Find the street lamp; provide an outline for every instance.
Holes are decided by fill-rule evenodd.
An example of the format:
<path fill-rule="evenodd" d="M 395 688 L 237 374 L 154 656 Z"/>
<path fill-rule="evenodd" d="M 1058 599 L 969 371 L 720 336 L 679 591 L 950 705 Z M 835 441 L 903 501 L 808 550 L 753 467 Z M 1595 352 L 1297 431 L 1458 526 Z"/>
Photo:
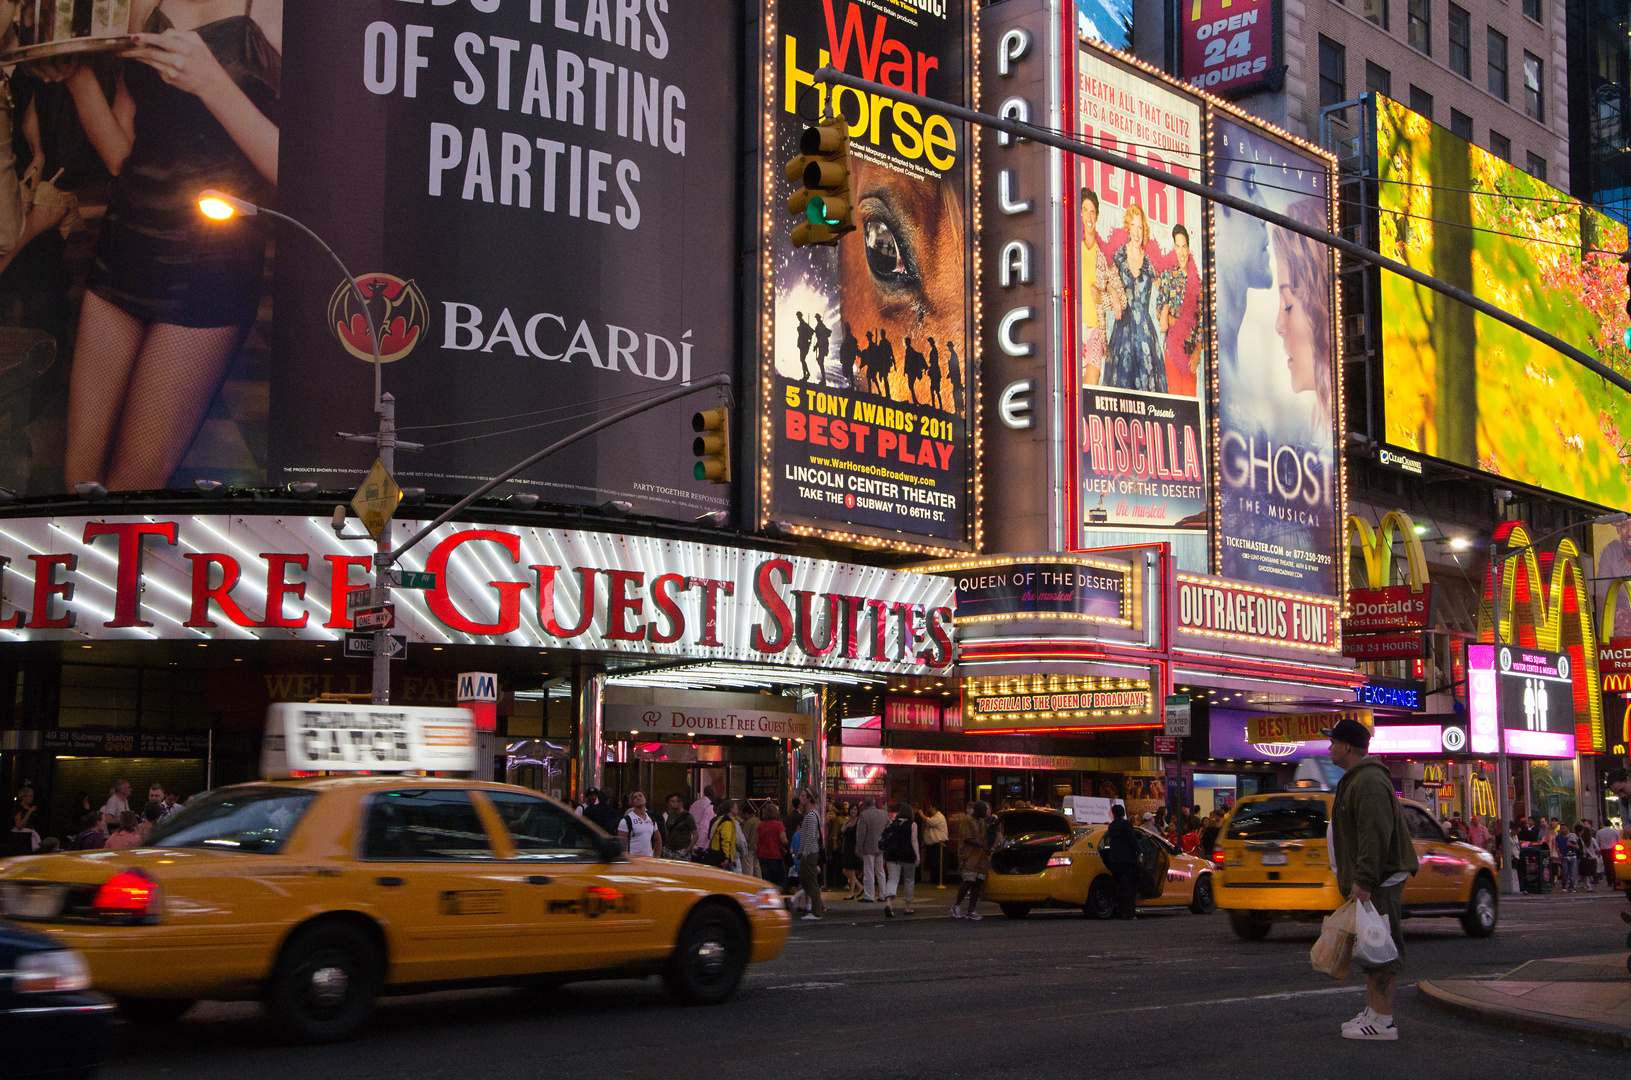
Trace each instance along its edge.
<path fill-rule="evenodd" d="M 307 236 L 323 250 L 340 270 L 360 305 L 366 321 L 372 347 L 374 368 L 374 409 L 380 422 L 377 435 L 352 437 L 354 441 L 368 441 L 376 444 L 380 461 L 386 472 L 394 474 L 394 449 L 399 443 L 394 433 L 394 397 L 382 393 L 380 340 L 373 313 L 356 279 L 335 252 L 318 234 L 293 217 L 216 189 L 206 189 L 199 194 L 197 203 L 200 214 L 213 221 L 226 221 L 237 215 L 248 217 L 263 214 L 288 224 Z M 389 628 L 380 628 L 373 633 L 372 700 L 375 705 L 389 705 L 389 677 L 390 633 Z M 375 588 L 388 588 L 389 565 L 375 560 Z M 390 552 L 388 532 L 382 532 L 377 551 Z M 414 448 L 415 444 L 401 443 L 405 447 Z"/>
<path fill-rule="evenodd" d="M 1502 839 L 1503 858 L 1500 873 L 1500 892 L 1510 894 L 1520 891 L 1514 863 L 1516 852 L 1516 835 L 1509 827 L 1509 806 L 1507 796 L 1509 780 L 1504 721 L 1497 706 L 1497 764 L 1496 793 L 1498 816 L 1497 823 Z M 1514 557 L 1530 551 L 1542 542 L 1575 528 L 1600 524 L 1611 525 L 1631 519 L 1631 515 L 1624 512 L 1609 512 L 1578 524 L 1555 529 L 1520 546 L 1492 558 L 1490 570 L 1492 595 L 1495 601 L 1494 616 L 1494 643 L 1497 654 L 1503 643 L 1501 612 L 1498 607 L 1500 592 L 1498 584 L 1504 563 Z M 1535 589 L 1539 586 L 1532 581 L 1529 588 Z"/>
<path fill-rule="evenodd" d="M 367 299 L 354 277 L 331 247 L 315 232 L 293 217 L 213 188 L 202 191 L 198 198 L 198 209 L 202 215 L 214 221 L 226 221 L 235 216 L 249 217 L 264 214 L 294 227 L 312 240 L 329 256 L 345 277 L 361 307 L 368 325 L 373 351 L 375 382 L 374 400 L 376 413 L 381 412 L 381 358 L 379 337 Z M 385 466 L 390 470 L 390 461 Z"/>

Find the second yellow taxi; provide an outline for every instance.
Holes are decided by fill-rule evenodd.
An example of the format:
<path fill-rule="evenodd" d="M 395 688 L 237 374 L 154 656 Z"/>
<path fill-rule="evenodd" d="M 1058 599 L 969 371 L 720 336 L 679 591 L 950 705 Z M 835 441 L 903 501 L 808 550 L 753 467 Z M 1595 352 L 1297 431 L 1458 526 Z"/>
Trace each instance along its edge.
<path fill-rule="evenodd" d="M 1216 856 L 1219 906 L 1228 911 L 1234 931 L 1245 940 L 1258 940 L 1268 935 L 1275 921 L 1317 921 L 1344 903 L 1328 858 L 1327 832 L 1333 792 L 1298 790 L 1243 798 L 1237 802 L 1221 831 Z M 1499 914 L 1494 859 L 1487 851 L 1449 838 L 1423 805 L 1400 800 L 1421 868 L 1403 886 L 1404 917 L 1440 916 L 1458 918 L 1468 936 L 1487 937 L 1495 932 Z"/>
<path fill-rule="evenodd" d="M 1075 908 L 1091 918 L 1106 919 L 1115 914 L 1115 899 L 1110 874 L 1099 853 L 1106 825 L 1078 825 L 1060 811 L 1041 809 L 1017 809 L 999 812 L 1002 840 L 994 851 L 982 899 L 997 903 L 1008 918 L 1024 918 L 1035 908 Z M 1137 835 L 1142 860 L 1137 899 L 1139 907 L 1187 907 L 1196 914 L 1209 914 L 1215 909 L 1211 867 L 1205 860 L 1186 854 L 1152 831 L 1139 829 Z"/>
<path fill-rule="evenodd" d="M 690 1003 L 720 1003 L 735 993 L 748 963 L 772 959 L 784 946 L 790 920 L 779 891 L 754 879 L 688 862 L 625 858 L 618 843 L 557 803 L 525 789 L 493 783 L 408 776 L 360 776 L 251 783 L 213 791 L 158 827 L 142 849 L 17 858 L 0 866 L 0 912 L 83 953 L 95 988 L 114 996 L 128 1016 L 150 1023 L 175 1018 L 198 1000 L 263 1000 L 278 1027 L 303 1042 L 335 1040 L 353 1034 L 368 1018 L 379 994 L 453 984 L 512 983 L 549 986 L 581 979 L 659 974 L 674 997 Z"/>

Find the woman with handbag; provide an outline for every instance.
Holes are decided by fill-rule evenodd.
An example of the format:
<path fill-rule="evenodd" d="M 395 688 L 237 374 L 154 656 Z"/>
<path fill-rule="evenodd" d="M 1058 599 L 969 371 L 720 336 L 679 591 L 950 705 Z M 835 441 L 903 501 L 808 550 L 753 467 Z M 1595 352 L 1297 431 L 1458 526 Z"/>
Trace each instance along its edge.
<path fill-rule="evenodd" d="M 742 854 L 746 848 L 736 812 L 736 802 L 732 799 L 726 799 L 720 803 L 710 831 L 709 843 L 703 854 L 703 862 L 734 872 L 740 872 Z"/>

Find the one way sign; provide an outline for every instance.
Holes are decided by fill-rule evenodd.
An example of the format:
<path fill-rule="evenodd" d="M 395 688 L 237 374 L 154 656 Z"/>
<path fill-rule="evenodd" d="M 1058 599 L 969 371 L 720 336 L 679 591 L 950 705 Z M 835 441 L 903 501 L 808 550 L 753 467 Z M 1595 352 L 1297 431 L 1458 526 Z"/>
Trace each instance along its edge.
<path fill-rule="evenodd" d="M 374 635 L 370 633 L 359 633 L 349 632 L 345 634 L 343 654 L 345 658 L 358 658 L 371 659 L 373 655 Z M 388 658 L 393 660 L 405 657 L 407 640 L 405 635 L 389 634 L 390 650 Z"/>

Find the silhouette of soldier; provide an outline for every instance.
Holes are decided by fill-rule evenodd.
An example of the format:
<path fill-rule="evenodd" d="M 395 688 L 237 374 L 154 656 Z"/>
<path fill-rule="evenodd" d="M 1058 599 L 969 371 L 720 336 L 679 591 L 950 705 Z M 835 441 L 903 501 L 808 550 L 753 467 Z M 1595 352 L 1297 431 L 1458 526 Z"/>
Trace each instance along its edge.
<path fill-rule="evenodd" d="M 961 416 L 964 412 L 964 405 L 961 364 L 956 352 L 954 342 L 948 340 L 947 345 L 948 356 L 947 371 L 950 379 L 953 396 L 954 407 L 953 412 Z"/>
<path fill-rule="evenodd" d="M 822 315 L 818 313 L 815 318 L 815 326 L 813 331 L 818 375 L 821 385 L 826 385 L 825 370 L 825 362 L 829 349 L 829 345 L 832 331 L 825 323 Z"/>
<path fill-rule="evenodd" d="M 804 375 L 807 365 L 807 360 L 814 332 L 812 327 L 807 323 L 803 312 L 797 312 L 796 317 L 798 322 L 797 343 L 801 368 L 801 376 Z"/>
<path fill-rule="evenodd" d="M 855 385 L 855 364 L 860 352 L 859 342 L 853 333 L 849 323 L 845 321 L 843 325 L 844 335 L 840 349 L 840 360 L 843 374 L 847 384 L 852 389 Z"/>
<path fill-rule="evenodd" d="M 864 382 L 867 392 L 876 392 L 880 396 L 888 398 L 887 376 L 888 372 L 887 362 L 881 354 L 880 345 L 875 331 L 867 331 L 867 345 L 860 353 L 859 357 L 864 374 Z"/>
<path fill-rule="evenodd" d="M 882 370 L 881 381 L 883 385 L 882 396 L 892 399 L 892 395 L 888 377 L 894 370 L 896 365 L 896 358 L 893 344 L 889 342 L 886 328 L 880 328 L 878 332 L 877 353 L 877 366 Z"/>
<path fill-rule="evenodd" d="M 907 336 L 904 340 L 904 369 L 910 400 L 914 403 L 919 403 L 917 397 L 917 384 L 927 374 L 928 366 L 924 354 L 912 346 L 911 337 Z"/>
<path fill-rule="evenodd" d="M 928 341 L 929 345 L 929 370 L 931 403 L 934 407 L 943 409 L 941 402 L 941 392 L 942 372 L 938 349 L 934 338 L 930 337 Z"/>

